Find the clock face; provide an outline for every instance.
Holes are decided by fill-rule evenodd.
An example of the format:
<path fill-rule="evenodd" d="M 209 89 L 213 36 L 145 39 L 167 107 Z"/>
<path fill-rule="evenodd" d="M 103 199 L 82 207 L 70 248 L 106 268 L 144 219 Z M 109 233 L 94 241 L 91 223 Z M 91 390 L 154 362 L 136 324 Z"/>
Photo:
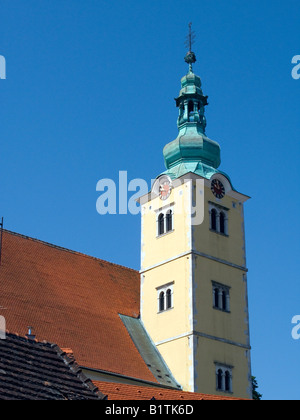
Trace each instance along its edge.
<path fill-rule="evenodd" d="M 160 182 L 159 193 L 159 195 L 161 200 L 165 200 L 169 198 L 171 194 L 172 188 L 172 186 L 171 181 L 165 178 Z"/>
<path fill-rule="evenodd" d="M 211 184 L 211 189 L 213 193 L 217 198 L 222 199 L 225 195 L 225 189 L 222 183 L 222 182 L 217 179 L 214 179 Z"/>

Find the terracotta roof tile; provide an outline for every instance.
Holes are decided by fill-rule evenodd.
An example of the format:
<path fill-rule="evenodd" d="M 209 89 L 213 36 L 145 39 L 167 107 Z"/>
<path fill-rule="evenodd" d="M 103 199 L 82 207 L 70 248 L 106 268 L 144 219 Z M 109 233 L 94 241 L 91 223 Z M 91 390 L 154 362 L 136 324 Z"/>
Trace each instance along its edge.
<path fill-rule="evenodd" d="M 196 400 L 239 400 L 239 399 L 228 396 L 202 394 L 198 393 L 186 392 L 180 390 L 176 390 L 153 387 L 149 387 L 130 385 L 118 383 L 112 383 L 97 381 L 93 381 L 93 382 L 101 392 L 107 396 L 108 400 L 150 400 L 154 398 L 156 400 L 175 400 L 179 401 Z"/>
<path fill-rule="evenodd" d="M 83 366 L 115 373 L 153 382 L 157 382 L 137 350 L 120 318 L 119 313 L 133 317 L 139 317 L 140 281 L 138 272 L 124 267 L 68 250 L 11 232 L 5 230 L 3 236 L 2 261 L 0 268 L 0 309 L 0 315 L 5 316 L 7 329 L 26 333 L 29 325 L 34 326 L 34 332 L 39 340 L 45 340 L 57 343 L 61 348 L 71 348 L 78 363 Z"/>

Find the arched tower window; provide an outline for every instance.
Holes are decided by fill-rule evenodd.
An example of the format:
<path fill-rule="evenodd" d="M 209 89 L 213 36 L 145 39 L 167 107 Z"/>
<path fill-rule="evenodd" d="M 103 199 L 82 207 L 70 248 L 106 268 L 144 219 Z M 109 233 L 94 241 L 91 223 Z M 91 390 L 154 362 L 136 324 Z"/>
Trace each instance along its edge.
<path fill-rule="evenodd" d="M 169 206 L 159 210 L 159 212 L 156 217 L 157 217 L 156 221 L 157 225 L 157 237 L 162 237 L 167 233 L 173 232 L 174 230 L 174 212 L 173 205 Z"/>
<path fill-rule="evenodd" d="M 223 374 L 222 369 L 219 369 L 217 372 L 217 390 L 222 390 L 223 386 L 223 382 L 222 380 Z"/>
<path fill-rule="evenodd" d="M 166 232 L 169 232 L 173 230 L 173 217 L 172 210 L 169 210 L 166 215 Z"/>
<path fill-rule="evenodd" d="M 211 202 L 209 208 L 210 226 L 210 230 L 228 237 L 228 211 L 230 210 L 220 205 L 212 203 Z"/>
<path fill-rule="evenodd" d="M 168 289 L 166 293 L 166 309 L 170 309 L 172 306 L 172 293 L 171 289 Z"/>
<path fill-rule="evenodd" d="M 165 309 L 165 293 L 163 292 L 161 292 L 159 296 L 159 311 L 164 311 Z"/>
<path fill-rule="evenodd" d="M 222 308 L 225 312 L 227 309 L 227 293 L 224 289 L 222 292 Z"/>
<path fill-rule="evenodd" d="M 230 312 L 230 287 L 225 285 L 223 285 L 214 281 L 212 281 L 213 289 L 213 305 L 214 309 L 222 310 L 222 311 L 226 312 Z"/>
<path fill-rule="evenodd" d="M 226 217 L 223 211 L 222 213 L 221 211 L 220 216 L 220 233 L 226 234 L 224 233 L 226 233 L 226 229 L 225 225 L 226 221 Z"/>
<path fill-rule="evenodd" d="M 164 230 L 164 214 L 160 214 L 158 218 L 158 235 L 161 235 L 165 233 Z"/>
<path fill-rule="evenodd" d="M 214 209 L 212 209 L 211 212 L 211 229 L 215 231 L 217 230 L 217 211 Z"/>
<path fill-rule="evenodd" d="M 190 122 L 190 119 L 192 115 L 192 114 L 194 111 L 194 102 L 190 100 L 188 103 L 188 119 Z"/>
<path fill-rule="evenodd" d="M 189 114 L 194 111 L 194 103 L 193 101 L 189 101 L 188 104 L 188 112 Z"/>
<path fill-rule="evenodd" d="M 216 366 L 216 387 L 218 391 L 226 392 L 231 393 L 232 391 L 232 367 L 227 366 L 223 365 L 224 366 L 220 365 Z"/>
<path fill-rule="evenodd" d="M 158 288 L 157 289 L 158 309 L 158 313 L 164 312 L 168 310 L 173 309 L 173 303 L 174 305 L 173 299 L 173 295 L 174 291 L 173 286 L 174 286 L 174 282 L 173 282 L 166 284 Z"/>
<path fill-rule="evenodd" d="M 214 288 L 214 306 L 215 308 L 219 308 L 219 290 L 218 288 Z"/>
<path fill-rule="evenodd" d="M 231 376 L 229 371 L 226 371 L 225 374 L 225 390 L 226 392 L 230 392 L 231 390 Z"/>

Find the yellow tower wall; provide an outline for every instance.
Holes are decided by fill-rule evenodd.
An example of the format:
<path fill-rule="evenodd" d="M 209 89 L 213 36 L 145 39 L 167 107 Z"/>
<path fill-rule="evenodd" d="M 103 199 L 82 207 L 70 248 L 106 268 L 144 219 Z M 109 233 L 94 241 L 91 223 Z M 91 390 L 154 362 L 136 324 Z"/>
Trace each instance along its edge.
<path fill-rule="evenodd" d="M 168 200 L 162 201 L 158 196 L 141 198 L 142 209 L 141 290 L 141 318 L 151 338 L 157 347 L 176 380 L 180 383 L 184 390 L 215 394 L 223 394 L 216 387 L 215 365 L 219 363 L 232 367 L 232 395 L 245 398 L 251 397 L 250 376 L 250 354 L 248 318 L 247 285 L 245 251 L 243 203 L 248 198 L 227 187 L 226 196 L 221 200 L 217 200 L 212 194 L 209 181 L 205 180 L 204 197 L 204 221 L 199 225 L 193 225 L 190 209 L 200 194 L 199 186 L 195 181 L 200 178 L 190 173 L 188 182 L 178 184 L 173 190 Z M 224 285 L 230 290 L 230 310 L 225 312 L 214 308 L 213 301 L 213 281 Z M 210 211 L 212 205 L 226 212 L 228 219 L 227 234 L 214 233 L 210 227 Z M 157 219 L 160 212 L 164 212 L 169 207 L 174 212 L 172 232 L 157 237 Z M 158 288 L 172 283 L 173 297 L 172 308 L 159 313 L 158 298 Z"/>
<path fill-rule="evenodd" d="M 216 395 L 221 395 L 228 396 L 228 393 L 216 391 L 216 375 L 211 375 L 216 369 L 215 363 L 222 362 L 222 363 L 232 367 L 232 391 L 231 395 L 238 398 L 243 398 L 247 399 L 252 398 L 252 390 L 248 379 L 250 366 L 250 351 L 236 346 L 221 342 L 214 342 L 214 340 L 201 337 L 197 337 L 197 343 L 195 347 L 195 360 L 201 360 L 197 367 L 195 377 L 195 391 L 201 393 L 206 393 Z"/>
<path fill-rule="evenodd" d="M 190 207 L 192 186 L 191 182 L 180 184 L 172 190 L 170 198 L 162 203 L 158 196 L 142 205 L 142 226 L 141 283 L 141 318 L 148 332 L 177 381 L 187 390 L 193 389 L 193 351 L 187 338 L 183 337 L 187 331 L 191 331 L 193 323 L 192 296 L 192 272 L 191 253 L 192 239 L 191 218 L 186 209 Z M 169 207 L 175 209 L 173 220 L 173 231 L 158 237 L 157 232 L 157 220 L 159 213 Z M 158 312 L 158 288 L 172 282 L 173 292 L 173 303 L 172 308 L 163 312 Z"/>

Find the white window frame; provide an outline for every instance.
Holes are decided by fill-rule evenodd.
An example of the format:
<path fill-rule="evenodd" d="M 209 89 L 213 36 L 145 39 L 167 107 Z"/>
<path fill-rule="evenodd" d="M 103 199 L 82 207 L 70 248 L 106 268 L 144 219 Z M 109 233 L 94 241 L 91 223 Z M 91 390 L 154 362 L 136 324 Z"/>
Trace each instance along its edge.
<path fill-rule="evenodd" d="M 228 215 L 229 209 L 227 208 L 211 202 L 209 202 L 209 220 L 210 230 L 221 235 L 228 236 Z M 211 216 L 212 210 L 216 210 L 216 229 L 213 229 L 212 224 L 212 218 Z M 222 212 L 225 216 L 224 223 L 224 232 L 221 232 L 220 225 L 220 216 Z"/>
<path fill-rule="evenodd" d="M 164 285 L 157 288 L 156 287 L 157 293 L 157 305 L 158 313 L 163 313 L 170 310 L 174 308 L 174 282 L 170 282 L 170 283 Z M 168 289 L 169 290 L 171 291 L 171 307 L 169 308 L 167 308 L 167 303 L 166 298 Z M 164 293 L 164 308 L 162 311 L 160 308 L 160 297 L 161 293 Z"/>
<path fill-rule="evenodd" d="M 233 393 L 233 384 L 232 386 L 233 379 L 232 370 L 233 372 L 233 367 L 216 362 L 215 365 L 216 388 L 217 391 L 227 393 Z M 229 374 L 229 389 L 226 389 L 226 383 L 225 381 L 226 373 Z M 223 372 L 222 373 L 221 383 L 221 387 L 219 387 L 219 371 Z"/>
<path fill-rule="evenodd" d="M 224 312 L 230 313 L 230 291 L 231 287 L 222 284 L 214 281 L 212 281 L 213 299 L 213 308 Z M 215 305 L 215 290 L 218 289 L 218 306 Z M 226 305 L 224 309 L 223 305 L 223 293 L 227 294 L 226 295 Z"/>
<path fill-rule="evenodd" d="M 172 204 L 167 206 L 163 208 L 161 208 L 156 211 L 156 220 L 157 228 L 156 226 L 157 232 L 157 238 L 163 237 L 163 236 L 171 233 L 174 232 L 174 203 Z M 170 210 L 172 213 L 172 229 L 168 231 L 167 230 L 167 215 Z M 161 214 L 163 215 L 164 219 L 164 233 L 160 233 L 159 230 L 159 218 Z"/>

